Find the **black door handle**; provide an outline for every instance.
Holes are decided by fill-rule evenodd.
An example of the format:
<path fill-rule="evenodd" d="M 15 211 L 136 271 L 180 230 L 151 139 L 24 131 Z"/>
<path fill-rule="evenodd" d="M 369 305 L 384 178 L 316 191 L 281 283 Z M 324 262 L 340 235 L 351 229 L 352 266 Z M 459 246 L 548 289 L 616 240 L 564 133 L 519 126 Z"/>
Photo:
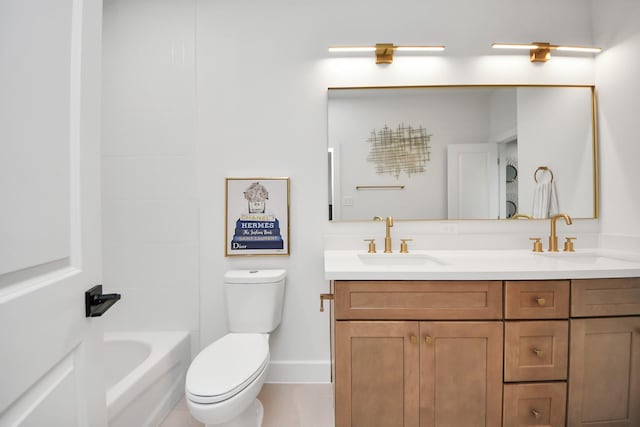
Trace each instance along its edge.
<path fill-rule="evenodd" d="M 97 285 L 85 292 L 85 311 L 86 317 L 97 317 L 101 316 L 114 304 L 121 298 L 121 295 L 116 293 L 108 294 L 102 294 L 102 285 Z"/>

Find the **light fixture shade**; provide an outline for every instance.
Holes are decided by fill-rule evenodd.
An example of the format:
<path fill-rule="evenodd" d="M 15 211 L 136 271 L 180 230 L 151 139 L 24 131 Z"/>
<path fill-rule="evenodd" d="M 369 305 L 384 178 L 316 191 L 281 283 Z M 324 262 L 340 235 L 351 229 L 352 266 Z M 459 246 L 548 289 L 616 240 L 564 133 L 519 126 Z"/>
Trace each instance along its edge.
<path fill-rule="evenodd" d="M 534 42 L 529 44 L 513 43 L 493 43 L 491 48 L 504 49 L 524 49 L 530 51 L 530 62 L 545 62 L 549 60 L 551 56 L 551 51 L 552 49 L 564 51 L 587 53 L 599 53 L 603 49 L 596 47 L 578 46 L 554 45 L 547 42 Z"/>
<path fill-rule="evenodd" d="M 559 46 L 555 47 L 556 50 L 565 51 L 592 53 L 599 53 L 603 50 L 601 48 L 595 47 L 572 46 L 571 46 Z"/>
<path fill-rule="evenodd" d="M 375 46 L 335 46 L 330 48 L 329 46 L 328 51 L 334 53 L 338 53 L 342 52 L 346 53 L 361 52 L 372 52 L 376 50 Z"/>
<path fill-rule="evenodd" d="M 536 49 L 538 48 L 538 45 L 534 44 L 527 44 L 505 43 L 494 43 L 490 46 L 493 48 L 502 49 L 521 49 L 525 50 Z"/>
<path fill-rule="evenodd" d="M 331 53 L 352 53 L 375 52 L 376 58 L 376 64 L 392 64 L 394 52 L 437 52 L 445 50 L 445 46 L 441 45 L 428 45 L 406 46 L 396 46 L 392 43 L 378 43 L 374 46 L 332 46 L 327 50 Z"/>
<path fill-rule="evenodd" d="M 439 45 L 441 46 L 395 46 L 394 49 L 399 52 L 401 51 L 408 52 L 432 52 L 443 51 L 445 50 L 445 46 Z"/>

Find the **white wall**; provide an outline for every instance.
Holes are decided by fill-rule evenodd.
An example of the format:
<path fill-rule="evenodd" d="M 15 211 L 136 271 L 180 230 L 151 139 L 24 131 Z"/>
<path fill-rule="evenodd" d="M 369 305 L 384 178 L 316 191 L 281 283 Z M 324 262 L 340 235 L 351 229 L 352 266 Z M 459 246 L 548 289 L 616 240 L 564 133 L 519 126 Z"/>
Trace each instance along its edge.
<path fill-rule="evenodd" d="M 199 301 L 200 345 L 206 345 L 226 332 L 222 279 L 225 270 L 232 268 L 287 268 L 288 275 L 283 323 L 271 338 L 272 380 L 329 381 L 329 314 L 318 313 L 319 293 L 328 291 L 328 282 L 323 279 L 323 247 L 330 239 L 361 243 L 362 235 L 382 234 L 380 224 L 331 224 L 327 222 L 326 120 L 327 87 L 379 85 L 521 83 L 592 84 L 594 61 L 590 56 L 568 57 L 557 55 L 547 64 L 530 64 L 527 53 L 492 52 L 490 44 L 497 41 L 525 42 L 540 40 L 573 44 L 591 44 L 591 16 L 583 0 L 488 1 L 464 0 L 400 0 L 393 3 L 377 0 L 299 2 L 288 0 L 261 1 L 257 0 L 107 0 L 105 25 L 114 25 L 105 43 L 105 58 L 115 55 L 105 71 L 114 81 L 106 80 L 104 180 L 105 285 L 126 289 L 118 326 L 198 330 L 194 301 Z M 291 255 L 287 257 L 224 257 L 224 177 L 291 176 Z M 415 245 L 459 246 L 461 232 L 473 236 L 471 245 L 514 244 L 528 246 L 527 234 L 547 232 L 547 223 L 505 224 L 486 221 L 455 224 L 432 222 L 396 224 L 395 230 L 426 236 Z M 378 42 L 402 44 L 444 43 L 448 48 L 442 55 L 397 57 L 390 66 L 376 66 L 372 57 L 361 58 L 329 56 L 327 46 Z M 157 292 L 154 307 L 147 308 L 145 291 Z M 574 226 L 583 231 L 597 231 L 596 221 Z"/>
<path fill-rule="evenodd" d="M 199 211 L 196 181 L 195 102 L 194 1 L 152 0 L 105 0 L 104 7 L 103 69 L 103 241 L 105 290 L 121 292 L 123 298 L 107 315 L 106 328 L 114 330 L 191 330 L 193 347 L 198 348 L 199 248 Z"/>
<path fill-rule="evenodd" d="M 595 69 L 599 108 L 600 150 L 601 214 L 602 221 L 603 243 L 631 249 L 640 250 L 640 190 L 638 174 L 638 162 L 640 158 L 640 124 L 638 120 L 638 111 L 640 111 L 640 59 L 637 54 L 640 50 L 640 3 L 634 0 L 617 0 L 613 2 L 602 0 L 593 0 L 594 43 L 608 48 L 597 57 Z"/>

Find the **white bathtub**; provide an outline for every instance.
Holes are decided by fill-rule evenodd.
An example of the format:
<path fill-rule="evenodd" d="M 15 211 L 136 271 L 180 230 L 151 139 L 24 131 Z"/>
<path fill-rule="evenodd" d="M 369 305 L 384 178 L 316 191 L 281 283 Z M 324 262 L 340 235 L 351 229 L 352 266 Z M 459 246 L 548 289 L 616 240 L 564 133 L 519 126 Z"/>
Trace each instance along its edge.
<path fill-rule="evenodd" d="M 186 371 L 190 362 L 190 341 L 188 332 L 119 332 L 115 333 L 105 333 L 105 372 L 108 425 L 112 427 L 134 427 L 157 426 L 181 398 L 184 394 L 184 382 Z"/>

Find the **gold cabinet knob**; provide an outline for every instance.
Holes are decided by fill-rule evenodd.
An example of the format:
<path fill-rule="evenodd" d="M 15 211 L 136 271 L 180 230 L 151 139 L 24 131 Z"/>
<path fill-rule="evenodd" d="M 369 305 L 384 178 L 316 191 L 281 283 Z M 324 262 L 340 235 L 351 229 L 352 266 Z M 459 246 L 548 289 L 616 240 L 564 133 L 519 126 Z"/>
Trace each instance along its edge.
<path fill-rule="evenodd" d="M 539 419 L 541 415 L 540 411 L 536 410 L 537 409 L 532 409 L 531 412 L 531 414 L 534 418 Z"/>
<path fill-rule="evenodd" d="M 418 340 L 417 336 L 413 335 L 411 335 L 410 338 L 410 340 L 412 344 L 416 344 L 418 341 Z"/>
<path fill-rule="evenodd" d="M 537 357 L 542 357 L 542 356 L 544 353 L 544 351 L 536 348 L 532 348 L 532 352 L 536 354 Z"/>
<path fill-rule="evenodd" d="M 429 335 L 425 335 L 425 340 L 426 344 L 432 344 L 433 342 L 433 337 L 432 337 Z"/>
<path fill-rule="evenodd" d="M 364 239 L 364 241 L 369 242 L 368 247 L 368 253 L 376 253 L 375 239 Z"/>
<path fill-rule="evenodd" d="M 539 297 L 535 299 L 536 303 L 540 306 L 545 306 L 546 304 L 546 299 L 541 297 Z"/>

